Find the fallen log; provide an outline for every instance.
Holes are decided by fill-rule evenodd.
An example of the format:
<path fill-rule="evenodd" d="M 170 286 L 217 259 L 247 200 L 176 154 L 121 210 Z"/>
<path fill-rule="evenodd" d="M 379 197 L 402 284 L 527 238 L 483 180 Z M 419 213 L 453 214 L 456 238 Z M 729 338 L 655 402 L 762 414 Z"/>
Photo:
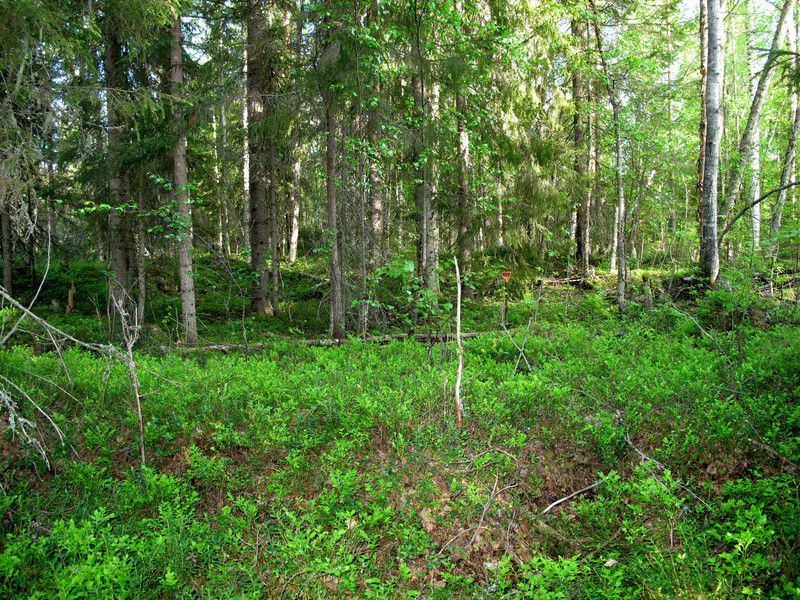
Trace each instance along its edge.
<path fill-rule="evenodd" d="M 544 287 L 557 287 L 569 285 L 577 287 L 581 289 L 585 289 L 589 290 L 594 288 L 588 277 L 578 276 L 568 276 L 570 277 L 551 279 L 537 279 L 533 287 L 541 288 Z"/>
<path fill-rule="evenodd" d="M 275 336 L 275 341 L 287 341 L 311 347 L 328 347 L 342 345 L 349 342 L 358 341 L 380 344 L 385 344 L 395 340 L 407 339 L 412 338 L 420 342 L 439 343 L 444 343 L 457 340 L 455 334 L 447 333 L 432 334 L 424 333 L 400 333 L 377 336 L 355 337 L 341 339 L 324 338 L 318 339 L 299 339 L 282 336 Z M 159 350 L 165 355 L 169 352 L 189 353 L 206 352 L 256 352 L 269 348 L 272 343 L 243 344 L 215 344 L 204 346 L 191 347 L 175 346 L 160 346 Z M 487 331 L 462 333 L 462 339 L 475 338 L 484 335 L 503 332 L 499 331 Z"/>

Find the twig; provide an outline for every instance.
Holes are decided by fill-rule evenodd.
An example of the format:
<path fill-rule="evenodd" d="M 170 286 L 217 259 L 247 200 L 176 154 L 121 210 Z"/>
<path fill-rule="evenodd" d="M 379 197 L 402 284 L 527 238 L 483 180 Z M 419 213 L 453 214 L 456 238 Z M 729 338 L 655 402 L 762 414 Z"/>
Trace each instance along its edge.
<path fill-rule="evenodd" d="M 10 329 L 0 342 L 0 347 L 2 347 L 12 336 L 24 318 L 25 314 L 31 310 L 37 299 L 42 289 L 49 271 L 51 259 L 51 253 L 50 230 L 48 226 L 47 261 L 45 271 L 37 289 L 28 307 L 27 311 L 23 308 L 22 311 L 22 315 Z"/>
<path fill-rule="evenodd" d="M 288 587 L 291 582 L 298 577 L 303 575 L 312 574 L 316 572 L 314 569 L 308 569 L 300 571 L 295 573 L 286 580 L 283 585 L 281 591 L 280 598 L 283 598 L 285 595 Z"/>
<path fill-rule="evenodd" d="M 461 464 L 465 464 L 472 463 L 479 458 L 488 454 L 495 453 L 499 453 L 504 455 L 510 458 L 518 464 L 520 463 L 516 456 L 504 450 L 498 448 L 490 447 L 489 449 L 481 452 L 470 458 L 466 460 L 460 461 L 454 461 L 447 463 L 452 465 Z"/>
<path fill-rule="evenodd" d="M 138 321 L 139 310 L 133 312 L 134 323 L 128 323 L 126 310 L 116 298 L 111 298 L 120 317 L 120 322 L 126 349 L 126 353 L 123 358 L 123 362 L 128 370 L 135 402 L 139 431 L 139 445 L 141 464 L 143 468 L 146 464 L 143 415 L 141 401 L 140 382 L 136 365 L 133 353 L 133 349 L 138 339 L 140 331 L 140 325 Z"/>
<path fill-rule="evenodd" d="M 547 514 L 550 510 L 559 505 L 575 497 L 583 494 L 595 488 L 601 484 L 602 480 L 594 482 L 590 485 L 572 493 L 567 496 L 557 500 L 551 504 L 543 510 L 542 515 Z"/>
<path fill-rule="evenodd" d="M 484 504 L 482 512 L 474 533 L 472 537 L 467 545 L 468 548 L 472 546 L 476 539 L 479 533 L 487 511 L 489 506 L 494 498 L 496 493 L 499 477 L 500 476 L 496 475 L 492 490 L 486 503 Z"/>
<path fill-rule="evenodd" d="M 524 360 L 529 372 L 532 372 L 533 369 L 528 360 L 525 354 L 525 347 L 528 337 L 528 333 L 531 323 L 529 319 L 528 329 L 523 340 L 522 346 L 518 345 L 511 335 L 504 322 L 503 325 L 503 330 L 519 353 L 515 366 L 515 373 L 516 373 L 520 360 Z"/>
<path fill-rule="evenodd" d="M 624 438 L 626 444 L 638 454 L 642 462 L 650 462 L 657 466 L 660 471 L 668 471 L 667 467 L 662 463 L 646 454 L 634 444 L 630 439 L 628 432 L 626 430 Z M 711 508 L 705 501 L 689 488 L 675 479 L 675 484 L 693 497 L 707 508 Z"/>
<path fill-rule="evenodd" d="M 755 446 L 765 451 L 769 454 L 779 459 L 791 468 L 791 470 L 796 471 L 800 470 L 800 466 L 795 463 L 782 455 L 765 443 L 758 440 L 751 438 L 747 439 Z"/>

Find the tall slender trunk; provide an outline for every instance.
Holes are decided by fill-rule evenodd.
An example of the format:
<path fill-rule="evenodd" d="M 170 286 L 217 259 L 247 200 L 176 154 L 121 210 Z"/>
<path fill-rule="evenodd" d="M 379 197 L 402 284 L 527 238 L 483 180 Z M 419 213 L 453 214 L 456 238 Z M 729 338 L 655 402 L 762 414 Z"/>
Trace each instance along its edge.
<path fill-rule="evenodd" d="M 179 234 L 179 269 L 183 326 L 186 345 L 195 345 L 198 341 L 193 264 L 193 236 L 192 215 L 188 185 L 188 166 L 186 157 L 187 139 L 180 111 L 176 109 L 174 117 L 178 124 L 179 130 L 178 137 L 174 151 L 174 172 L 175 192 L 177 196 L 177 209 L 181 230 Z M 176 98 L 181 98 L 183 83 L 181 16 L 177 15 L 171 31 L 172 41 L 170 57 L 172 92 Z"/>
<path fill-rule="evenodd" d="M 136 218 L 137 230 L 137 278 L 138 286 L 137 309 L 137 322 L 141 326 L 144 322 L 146 303 L 146 229 L 144 219 L 144 195 L 143 186 L 140 184 L 138 198 L 138 214 Z"/>
<path fill-rule="evenodd" d="M 589 169 L 592 178 L 590 183 L 591 187 L 591 195 L 595 200 L 590 207 L 589 219 L 591 223 L 599 221 L 604 209 L 604 200 L 602 192 L 602 178 L 599 176 L 602 146 L 602 140 L 600 116 L 597 106 L 597 91 L 594 86 L 590 86 L 589 91 L 592 108 L 590 114 L 590 119 L 589 123 L 592 142 Z"/>
<path fill-rule="evenodd" d="M 581 277 L 586 277 L 589 273 L 590 245 L 589 236 L 589 221 L 591 205 L 591 184 L 587 179 L 587 174 L 589 167 L 590 144 L 586 144 L 586 133 L 584 112 L 587 106 L 587 94 L 586 83 L 580 65 L 574 65 L 572 71 L 573 101 L 575 105 L 573 120 L 573 139 L 575 154 L 574 167 L 577 182 L 579 199 L 576 206 L 575 215 L 575 229 L 576 259 Z M 571 24 L 572 34 L 582 46 L 585 38 L 585 26 L 582 19 L 574 19 Z"/>
<path fill-rule="evenodd" d="M 300 218 L 301 198 L 300 184 L 301 166 L 299 150 L 299 132 L 297 127 L 295 127 L 292 136 L 292 182 L 290 204 L 291 204 L 290 223 L 290 233 L 288 255 L 289 263 L 295 263 L 297 259 L 297 255 L 299 238 Z"/>
<path fill-rule="evenodd" d="M 109 294 L 112 305 L 112 311 L 127 309 L 130 287 L 128 261 L 129 257 L 127 249 L 124 210 L 121 206 L 124 201 L 124 181 L 120 163 L 123 121 L 117 97 L 127 85 L 127 79 L 121 64 L 121 43 L 110 16 L 108 16 L 105 56 L 106 87 L 107 137 L 110 203 L 112 208 L 109 212 L 109 251 L 110 265 L 113 273 L 109 286 Z"/>
<path fill-rule="evenodd" d="M 438 166 L 438 161 L 434 159 L 437 155 L 437 139 L 433 136 L 429 141 L 427 129 L 423 132 L 423 143 L 428 152 L 427 170 L 429 179 L 428 198 L 430 221 L 428 232 L 428 237 L 426 264 L 428 268 L 426 275 L 426 282 L 431 296 L 432 306 L 435 310 L 438 306 L 439 281 L 438 277 L 440 232 L 439 219 L 434 206 L 434 200 L 437 196 L 440 170 Z M 434 80 L 430 86 L 429 113 L 425 121 L 431 126 L 439 117 L 439 112 L 441 93 L 440 83 Z M 424 84 L 422 90 L 427 90 Z M 427 97 L 427 91 L 423 98 Z"/>
<path fill-rule="evenodd" d="M 382 156 L 380 143 L 381 131 L 380 115 L 375 101 L 380 95 L 380 84 L 375 82 L 372 89 L 374 98 L 368 110 L 367 121 L 367 136 L 369 147 L 369 188 L 370 222 L 370 267 L 373 271 L 380 265 L 383 257 L 384 220 L 385 184 L 383 174 L 381 156 Z"/>
<path fill-rule="evenodd" d="M 752 145 L 749 158 L 749 177 L 747 189 L 747 203 L 753 202 L 759 198 L 761 194 L 761 136 L 760 119 L 757 119 L 753 127 L 751 138 Z M 748 28 L 747 26 L 748 44 L 749 90 L 751 101 L 755 98 L 757 92 L 758 70 L 758 61 L 755 36 L 756 18 L 752 0 L 749 0 L 747 4 Z M 759 248 L 761 240 L 761 204 L 759 203 L 753 206 L 750 212 L 751 224 L 752 245 L 754 250 Z"/>
<path fill-rule="evenodd" d="M 617 281 L 617 302 L 620 310 L 624 309 L 626 302 L 627 266 L 626 255 L 626 205 L 622 173 L 623 163 L 623 155 L 621 133 L 621 123 L 620 104 L 616 81 L 611 75 L 603 50 L 602 39 L 599 27 L 599 15 L 594 0 L 590 0 L 594 18 L 593 22 L 595 38 L 598 54 L 605 77 L 608 96 L 612 109 L 613 128 L 615 151 L 615 171 L 616 205 L 615 226 Z"/>
<path fill-rule="evenodd" d="M 250 0 L 247 22 L 247 94 L 249 129 L 248 145 L 250 158 L 249 169 L 250 192 L 249 197 L 250 208 L 249 231 L 251 266 L 254 276 L 252 295 L 252 308 L 255 313 L 271 316 L 274 314 L 269 292 L 270 267 L 268 263 L 270 243 L 269 212 L 267 207 L 268 179 L 268 150 L 263 129 L 266 110 L 265 86 L 268 75 L 265 71 L 271 68 L 265 51 L 266 37 L 261 0 Z"/>
<path fill-rule="evenodd" d="M 341 278 L 339 250 L 339 237 L 336 189 L 336 168 L 337 154 L 336 131 L 336 117 L 333 94 L 330 90 L 326 90 L 324 94 L 326 138 L 326 185 L 327 207 L 327 224 L 330 247 L 330 257 L 329 268 L 330 272 L 331 300 L 330 326 L 333 339 L 341 339 L 344 335 L 345 326 L 344 321 L 344 309 L 343 288 Z"/>
<path fill-rule="evenodd" d="M 231 242 L 230 225 L 229 208 L 226 202 L 228 195 L 228 173 L 229 169 L 228 158 L 228 139 L 227 110 L 225 104 L 221 108 L 221 115 L 220 124 L 221 128 L 220 155 L 222 173 L 221 178 L 221 186 L 225 193 L 221 206 L 221 217 L 225 227 L 224 229 L 223 238 L 225 250 L 225 255 L 228 259 L 231 255 Z"/>
<path fill-rule="evenodd" d="M 35 261 L 36 245 L 36 225 L 38 218 L 38 200 L 35 194 L 30 194 L 27 205 L 28 218 L 32 226 L 27 245 L 27 249 L 28 257 L 27 256 L 29 277 L 32 282 L 36 280 L 36 265 Z M 54 168 L 51 163 L 50 169 Z M 49 222 L 49 213 L 48 220 Z"/>
<path fill-rule="evenodd" d="M 269 213 L 269 246 L 270 250 L 272 283 L 270 291 L 270 300 L 274 314 L 279 314 L 279 304 L 278 297 L 280 273 L 279 258 L 279 240 L 280 232 L 279 228 L 278 209 L 276 154 L 277 154 L 276 142 L 271 134 L 267 144 L 267 167 L 268 183 L 267 202 Z M 274 98 L 275 90 L 271 88 L 267 93 Z"/>
<path fill-rule="evenodd" d="M 226 108 L 223 104 L 220 108 L 219 130 L 216 126 L 216 115 L 212 116 L 212 126 L 215 143 L 214 150 L 215 155 L 214 168 L 217 181 L 217 241 L 218 251 L 226 257 L 230 257 L 230 235 L 228 229 L 228 219 L 226 205 L 226 201 L 228 197 L 228 188 L 227 139 L 227 113 Z"/>
<path fill-rule="evenodd" d="M 615 144 L 615 180 L 617 196 L 617 229 L 616 233 L 617 243 L 617 301 L 621 311 L 625 306 L 625 301 L 627 277 L 626 244 L 626 208 L 622 170 L 623 159 L 620 126 L 620 118 L 618 102 L 613 102 L 612 108 Z"/>
<path fill-rule="evenodd" d="M 764 103 L 766 99 L 768 86 L 774 73 L 774 68 L 777 62 L 778 53 L 783 43 L 788 18 L 795 4 L 795 0 L 785 0 L 779 18 L 768 55 L 753 92 L 747 122 L 741 136 L 738 146 L 738 153 L 730 166 L 727 189 L 727 198 L 724 213 L 729 213 L 736 204 L 742 187 L 742 183 L 745 172 L 745 166 L 751 159 L 755 144 L 755 133 L 759 124 Z M 711 42 L 709 33 L 709 64 L 711 55 Z M 709 9 L 709 28 L 711 17 Z"/>
<path fill-rule="evenodd" d="M 249 86 L 250 78 L 248 72 L 248 49 L 249 41 L 247 20 L 244 25 L 245 33 L 242 56 L 242 70 L 244 85 L 242 107 L 242 120 L 243 136 L 242 153 L 243 165 L 242 169 L 243 177 L 243 187 L 242 234 L 243 244 L 246 250 L 250 250 L 250 207 L 251 201 L 250 196 L 251 192 L 250 169 L 250 150 L 249 113 L 250 95 Z"/>
<path fill-rule="evenodd" d="M 417 259 L 418 273 L 422 278 L 426 289 L 433 291 L 438 290 L 438 283 L 436 273 L 436 253 L 430 189 L 430 158 L 426 142 L 426 130 L 428 123 L 428 101 L 423 79 L 419 74 L 413 74 L 411 84 L 414 100 L 414 106 L 416 126 L 412 148 L 412 162 L 415 166 L 414 200 L 415 204 L 417 225 Z"/>
<path fill-rule="evenodd" d="M 9 294 L 13 294 L 13 264 L 10 219 L 6 209 L 0 209 L 0 234 L 2 238 L 3 277 L 3 286 Z"/>
<path fill-rule="evenodd" d="M 782 165 L 779 188 L 785 186 L 789 183 L 796 164 L 796 146 L 798 135 L 800 131 L 800 102 L 798 102 L 798 83 L 794 81 L 791 96 L 791 114 L 793 120 L 788 139 L 787 146 Z M 784 189 L 779 192 L 773 209 L 770 226 L 770 254 L 777 259 L 779 247 L 777 236 L 781 227 L 783 209 L 788 195 L 788 189 Z M 794 26 L 790 28 L 791 33 L 790 48 L 795 54 L 795 69 L 800 73 L 800 56 L 797 52 L 800 48 L 800 11 L 796 11 Z"/>
<path fill-rule="evenodd" d="M 504 229 L 503 197 L 505 190 L 504 184 L 500 182 L 498 192 L 498 202 L 497 225 L 498 234 L 497 241 L 498 247 L 502 248 L 505 246 Z"/>
<path fill-rule="evenodd" d="M 707 132 L 706 97 L 707 70 L 708 36 L 706 0 L 700 0 L 699 32 L 700 36 L 700 120 L 698 129 L 699 135 L 699 144 L 698 159 L 696 163 L 696 171 L 697 179 L 696 190 L 698 198 L 697 223 L 702 255 L 703 223 L 704 223 L 702 194 L 705 171 L 705 155 Z"/>
<path fill-rule="evenodd" d="M 456 119 L 458 138 L 457 201 L 458 229 L 457 246 L 458 260 L 464 273 L 468 273 L 472 250 L 472 238 L 471 233 L 473 217 L 473 211 L 471 193 L 469 182 L 469 176 L 471 168 L 470 143 L 469 133 L 466 122 L 467 112 L 467 103 L 463 95 L 459 91 L 455 96 Z"/>
<path fill-rule="evenodd" d="M 275 127 L 274 123 L 277 110 L 276 92 L 277 68 L 277 57 L 274 42 L 279 38 L 270 31 L 269 37 L 275 38 L 269 46 L 270 50 L 266 64 L 266 82 L 265 115 L 268 120 L 268 127 L 266 143 L 266 173 L 267 179 L 266 210 L 268 214 L 269 229 L 268 234 L 272 284 L 270 290 L 270 301 L 274 314 L 279 314 L 279 306 L 278 297 L 280 273 L 279 258 L 279 239 L 280 235 L 278 213 L 277 143 L 275 137 Z"/>
<path fill-rule="evenodd" d="M 718 225 L 718 180 L 720 160 L 720 150 L 722 131 L 722 24 L 723 18 L 721 12 L 720 0 L 705 0 L 707 12 L 707 69 L 705 90 L 706 134 L 704 169 L 702 184 L 702 196 L 703 234 L 701 244 L 701 266 L 704 276 L 708 278 L 713 285 L 716 281 L 719 272 Z"/>
<path fill-rule="evenodd" d="M 216 234 L 216 250 L 221 256 L 224 251 L 224 231 L 225 227 L 222 208 L 223 204 L 224 192 L 221 185 L 222 169 L 220 165 L 220 135 L 218 130 L 216 113 L 212 111 L 212 137 L 214 141 L 213 150 L 213 159 L 212 166 L 214 178 L 216 186 L 216 197 L 217 201 L 216 214 L 217 227 Z"/>
<path fill-rule="evenodd" d="M 300 96 L 300 89 L 298 84 L 294 108 L 296 121 L 292 129 L 291 145 L 292 175 L 292 183 L 290 195 L 290 223 L 288 251 L 288 258 L 291 263 L 295 263 L 297 258 L 300 224 L 301 198 L 300 179 L 301 171 L 300 138 L 299 134 L 301 101 Z M 294 41 L 295 79 L 299 81 L 303 63 L 302 48 L 302 35 L 305 19 L 303 1 L 301 0 L 298 12 Z"/>

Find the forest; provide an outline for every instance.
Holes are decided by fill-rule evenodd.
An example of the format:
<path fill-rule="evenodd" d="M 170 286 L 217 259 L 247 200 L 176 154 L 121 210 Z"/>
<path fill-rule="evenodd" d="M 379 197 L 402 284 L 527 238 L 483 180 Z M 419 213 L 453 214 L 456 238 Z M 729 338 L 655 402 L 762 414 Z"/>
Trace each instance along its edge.
<path fill-rule="evenodd" d="M 800 125 L 800 5 L 794 0 L 0 0 L 0 596 L 7 598 L 800 598 L 800 172 L 796 150 Z"/>

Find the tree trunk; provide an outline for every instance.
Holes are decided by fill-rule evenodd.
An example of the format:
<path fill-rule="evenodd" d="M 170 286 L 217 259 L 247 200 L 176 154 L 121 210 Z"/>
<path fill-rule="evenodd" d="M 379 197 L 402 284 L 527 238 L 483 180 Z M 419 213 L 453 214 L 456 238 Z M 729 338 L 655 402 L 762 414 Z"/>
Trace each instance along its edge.
<path fill-rule="evenodd" d="M 736 157 L 730 166 L 727 189 L 727 199 L 724 212 L 727 214 L 736 204 L 742 185 L 743 176 L 745 171 L 744 167 L 751 159 L 755 143 L 755 137 L 767 91 L 770 82 L 777 62 L 778 52 L 782 46 L 788 18 L 794 5 L 795 0 L 785 0 L 780 15 L 778 24 L 774 33 L 769 53 L 755 87 L 746 124 L 741 136 Z M 709 70 L 712 50 L 709 31 Z M 711 13 L 709 9 L 708 19 L 710 28 Z"/>
<path fill-rule="evenodd" d="M 752 142 L 749 159 L 749 177 L 747 189 L 747 203 L 754 202 L 761 194 L 761 136 L 760 119 L 756 119 L 751 136 Z M 749 90 L 751 101 L 755 98 L 757 92 L 758 66 L 757 50 L 755 46 L 755 27 L 756 17 L 753 6 L 753 1 L 749 0 L 747 4 L 748 28 L 747 26 L 748 44 Z M 752 243 L 753 250 L 758 250 L 761 240 L 761 203 L 754 205 L 750 212 Z"/>
<path fill-rule="evenodd" d="M 36 265 L 35 261 L 36 247 L 36 225 L 38 217 L 38 200 L 35 194 L 31 194 L 28 199 L 27 208 L 28 217 L 33 226 L 28 240 L 27 247 L 28 258 L 27 256 L 29 278 L 32 283 L 36 280 Z M 52 169 L 53 165 L 48 168 Z M 50 218 L 48 217 L 48 223 Z"/>
<path fill-rule="evenodd" d="M 368 112 L 367 135 L 369 147 L 369 195 L 371 232 L 370 239 L 370 268 L 374 271 L 381 264 L 383 257 L 384 218 L 385 186 L 381 159 L 382 155 L 380 143 L 381 135 L 381 124 L 379 111 L 375 101 L 380 95 L 380 85 L 376 82 L 373 86 L 373 94 L 374 98 L 370 105 Z"/>
<path fill-rule="evenodd" d="M 615 153 L 615 178 L 617 197 L 617 230 L 616 234 L 617 242 L 617 300 L 620 310 L 624 309 L 625 305 L 627 274 L 626 247 L 626 209 L 622 168 L 623 163 L 621 134 L 620 129 L 620 118 L 618 100 L 612 102 L 612 112 L 614 121 Z M 616 94 L 612 94 L 616 99 Z"/>
<path fill-rule="evenodd" d="M 291 146 L 292 168 L 292 185 L 290 195 L 290 225 L 288 249 L 288 258 L 291 264 L 296 263 L 299 237 L 301 200 L 300 179 L 301 174 L 300 139 L 299 135 L 301 102 L 300 97 L 300 89 L 298 84 L 296 91 L 297 95 L 295 102 L 295 115 L 296 121 L 292 129 Z M 295 75 L 296 81 L 300 78 L 303 61 L 302 52 L 302 35 L 304 24 L 304 14 L 301 2 L 298 13 L 294 45 Z"/>
<path fill-rule="evenodd" d="M 594 31 L 598 54 L 605 77 L 609 101 L 612 108 L 613 128 L 615 148 L 615 171 L 616 203 L 615 226 L 617 285 L 617 302 L 620 310 L 625 309 L 626 299 L 627 268 L 626 259 L 626 209 L 623 178 L 622 177 L 623 159 L 621 133 L 621 121 L 619 99 L 615 80 L 611 75 L 603 50 L 601 33 L 599 27 L 599 16 L 594 0 L 590 0 L 594 16 Z"/>
<path fill-rule="evenodd" d="M 589 157 L 591 149 L 586 143 L 586 133 L 584 111 L 587 106 L 587 92 L 586 83 L 580 65 L 575 65 L 572 70 L 573 100 L 575 107 L 573 118 L 573 140 L 575 148 L 575 157 L 574 166 L 579 198 L 575 213 L 575 232 L 576 256 L 579 272 L 582 277 L 587 277 L 589 273 L 590 246 L 589 235 L 589 223 L 591 204 L 591 184 L 587 179 L 587 173 L 589 169 Z M 585 28 L 582 19 L 573 19 L 571 26 L 573 35 L 582 46 L 585 38 Z"/>
<path fill-rule="evenodd" d="M 426 289 L 433 291 L 438 290 L 438 282 L 436 276 L 436 254 L 433 219 L 430 192 L 430 158 L 427 151 L 425 134 L 428 120 L 428 103 L 423 80 L 420 75 L 416 74 L 412 76 L 411 86 L 414 98 L 414 105 L 416 125 L 412 149 L 412 162 L 415 166 L 414 201 L 416 210 L 417 230 L 417 269 Z"/>
<path fill-rule="evenodd" d="M 502 248 L 505 246 L 504 229 L 503 197 L 505 189 L 504 185 L 500 184 L 499 188 L 498 201 L 497 228 L 498 232 L 497 242 L 499 247 Z"/>
<path fill-rule="evenodd" d="M 213 158 L 212 167 L 215 184 L 217 204 L 216 211 L 216 218 L 217 224 L 215 249 L 221 256 L 224 251 L 224 242 L 223 240 L 225 227 L 222 208 L 223 204 L 224 192 L 221 185 L 222 171 L 220 163 L 221 152 L 220 151 L 220 134 L 218 130 L 217 123 L 216 112 L 212 111 L 212 139 L 214 140 L 213 151 Z"/>
<path fill-rule="evenodd" d="M 137 323 L 141 326 L 144 322 L 146 303 L 146 266 L 145 262 L 146 254 L 146 229 L 144 219 L 144 193 L 141 184 L 139 190 L 138 208 L 139 212 L 136 219 L 137 229 L 137 278 L 138 286 L 137 309 Z"/>
<path fill-rule="evenodd" d="M 274 314 L 269 291 L 270 268 L 268 262 L 270 245 L 269 212 L 267 207 L 268 177 L 268 151 L 263 131 L 263 124 L 265 117 L 265 69 L 271 69 L 265 50 L 266 39 L 261 4 L 260 0 L 249 0 L 250 8 L 247 20 L 247 77 L 249 133 L 249 151 L 250 211 L 249 234 L 251 257 L 251 265 L 254 275 L 252 295 L 252 308 L 255 313 L 270 316 Z"/>
<path fill-rule="evenodd" d="M 698 159 L 696 163 L 697 184 L 696 189 L 699 198 L 697 215 L 698 230 L 702 256 L 703 223 L 704 223 L 702 198 L 703 182 L 705 171 L 705 155 L 707 132 L 706 97 L 708 37 L 706 6 L 706 0 L 700 0 L 699 32 L 700 36 L 700 104 L 699 145 Z"/>
<path fill-rule="evenodd" d="M 465 276 L 469 271 L 469 265 L 471 258 L 472 243 L 471 234 L 473 215 L 471 192 L 469 182 L 469 176 L 471 168 L 470 139 L 466 124 L 467 110 L 467 104 L 462 94 L 457 92 L 455 101 L 456 105 L 456 120 L 459 146 L 458 151 L 457 188 L 457 204 L 458 226 L 457 249 L 458 261 Z"/>
<path fill-rule="evenodd" d="M 344 337 L 344 307 L 343 288 L 341 279 L 339 251 L 339 238 L 336 189 L 336 167 L 337 155 L 336 132 L 336 119 L 333 92 L 326 90 L 324 94 L 326 137 L 326 185 L 327 207 L 327 224 L 330 247 L 330 262 L 329 262 L 331 294 L 330 326 L 332 339 L 340 339 Z"/>
<path fill-rule="evenodd" d="M 179 240 L 179 269 L 184 336 L 186 345 L 196 345 L 198 341 L 193 264 L 193 235 L 191 202 L 188 187 L 188 168 L 186 156 L 187 146 L 187 139 L 180 110 L 176 109 L 174 115 L 179 131 L 174 153 L 174 174 L 175 192 L 177 196 L 177 211 L 180 223 Z M 181 98 L 183 82 L 181 18 L 178 14 L 171 30 L 172 42 L 170 57 L 172 92 L 176 98 Z"/>
<path fill-rule="evenodd" d="M 703 274 L 713 285 L 716 281 L 719 271 L 718 228 L 718 180 L 720 160 L 720 150 L 722 131 L 722 25 L 723 18 L 721 12 L 720 0 L 705 0 L 707 16 L 707 69 L 705 89 L 706 137 L 702 194 L 703 234 L 701 244 L 701 266 Z"/>
<path fill-rule="evenodd" d="M 293 264 L 297 259 L 297 254 L 299 237 L 300 217 L 300 185 L 301 165 L 299 151 L 299 132 L 296 126 L 292 134 L 292 179 L 291 196 L 290 233 L 288 254 L 289 262 Z"/>
<path fill-rule="evenodd" d="M 248 72 L 248 50 L 249 40 L 248 25 L 247 20 L 244 25 L 245 35 L 242 57 L 242 70 L 244 85 L 242 107 L 242 118 L 243 138 L 242 151 L 243 165 L 242 169 L 243 177 L 243 191 L 242 234 L 243 244 L 246 250 L 250 250 L 250 196 L 251 192 L 250 169 L 250 134 L 249 130 L 250 78 Z"/>
<path fill-rule="evenodd" d="M 270 291 L 270 302 L 274 315 L 279 313 L 278 295 L 280 274 L 279 269 L 279 239 L 280 235 L 278 213 L 277 143 L 275 137 L 275 118 L 277 110 L 276 94 L 277 90 L 277 58 L 275 43 L 281 38 L 271 31 L 266 35 L 270 42 L 267 46 L 268 50 L 265 62 L 266 71 L 264 111 L 267 122 L 266 141 L 266 175 L 267 179 L 266 210 L 269 226 L 268 236 L 272 283 Z"/>
<path fill-rule="evenodd" d="M 798 83 L 794 81 L 791 97 L 791 111 L 793 122 L 789 134 L 787 146 L 782 166 L 779 188 L 785 186 L 790 182 L 796 162 L 796 146 L 798 135 L 800 131 L 800 104 L 798 100 Z M 777 259 L 779 247 L 777 236 L 780 230 L 783 210 L 788 194 L 788 189 L 783 189 L 778 194 L 771 218 L 770 231 L 770 254 Z M 798 52 L 800 45 L 800 10 L 795 17 L 794 27 L 790 28 L 792 32 L 790 48 L 795 54 L 795 70 L 800 73 L 800 56 Z"/>
<path fill-rule="evenodd" d="M 226 257 L 231 257 L 228 215 L 226 204 L 228 196 L 228 174 L 227 151 L 227 113 L 225 105 L 220 107 L 220 123 L 218 135 L 215 134 L 215 152 L 216 156 L 215 167 L 217 174 L 218 205 L 217 210 L 218 238 L 217 243 L 219 247 L 219 252 Z"/>
<path fill-rule="evenodd" d="M 5 209 L 0 209 L 0 234 L 2 237 L 3 276 L 3 286 L 9 294 L 13 294 L 13 263 L 11 237 L 11 228 L 9 215 Z"/>
<path fill-rule="evenodd" d="M 270 135 L 267 145 L 267 163 L 268 185 L 267 202 L 269 209 L 269 242 L 271 261 L 271 269 L 272 281 L 270 299 L 274 314 L 279 314 L 279 305 L 278 296 L 280 273 L 279 268 L 278 244 L 280 235 L 278 214 L 277 177 L 276 158 L 277 151 L 276 144 L 273 134 Z M 275 92 L 274 87 L 268 86 L 268 94 L 270 99 L 274 98 Z"/>
<path fill-rule="evenodd" d="M 107 42 L 105 51 L 107 132 L 110 204 L 112 208 L 109 213 L 109 250 L 110 265 L 113 273 L 109 286 L 109 294 L 113 312 L 127 309 L 130 290 L 127 235 L 125 228 L 124 208 L 120 206 L 124 203 L 124 182 L 120 162 L 123 121 L 116 96 L 127 87 L 127 78 L 120 64 L 122 45 L 109 17 L 106 34 Z"/>

